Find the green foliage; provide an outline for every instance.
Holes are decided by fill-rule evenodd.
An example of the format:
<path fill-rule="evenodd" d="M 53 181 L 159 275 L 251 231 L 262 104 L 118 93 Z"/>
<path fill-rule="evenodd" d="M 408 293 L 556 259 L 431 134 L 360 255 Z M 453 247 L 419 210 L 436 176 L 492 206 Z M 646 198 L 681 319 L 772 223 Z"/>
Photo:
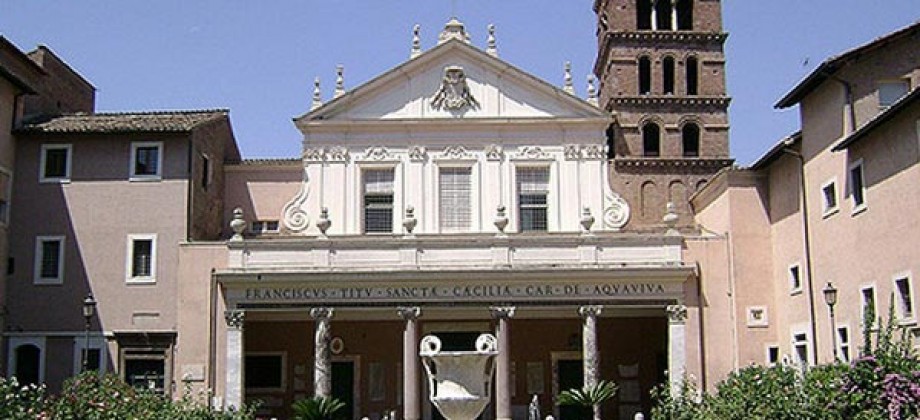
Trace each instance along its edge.
<path fill-rule="evenodd" d="M 42 412 L 45 404 L 45 391 L 44 387 L 31 384 L 24 385 L 20 385 L 15 377 L 8 379 L 0 376 L 0 418 L 5 419 L 21 420 L 40 418 Z"/>
<path fill-rule="evenodd" d="M 337 399 L 329 397 L 325 398 L 317 397 L 318 398 L 305 399 L 295 402 L 292 407 L 294 412 L 293 420 L 336 420 L 342 417 L 341 410 L 345 407 L 345 403 Z"/>
<path fill-rule="evenodd" d="M 613 397 L 616 393 L 618 388 L 614 382 L 605 380 L 600 380 L 594 387 L 584 387 L 580 389 L 571 389 L 561 392 L 557 398 L 558 405 L 576 405 L 586 407 L 594 407 Z"/>
<path fill-rule="evenodd" d="M 863 333 L 863 344 L 860 357 L 848 364 L 838 363 L 815 367 L 803 372 L 796 368 L 783 365 L 771 367 L 751 366 L 739 370 L 717 385 L 715 394 L 701 396 L 691 384 L 685 384 L 674 394 L 666 387 L 660 387 L 653 392 L 652 418 L 671 420 L 793 419 L 801 420 L 892 420 L 920 418 L 920 360 L 914 352 L 908 331 L 897 323 L 891 307 L 885 325 L 874 326 L 875 314 L 869 309 L 865 315 L 866 322 Z"/>

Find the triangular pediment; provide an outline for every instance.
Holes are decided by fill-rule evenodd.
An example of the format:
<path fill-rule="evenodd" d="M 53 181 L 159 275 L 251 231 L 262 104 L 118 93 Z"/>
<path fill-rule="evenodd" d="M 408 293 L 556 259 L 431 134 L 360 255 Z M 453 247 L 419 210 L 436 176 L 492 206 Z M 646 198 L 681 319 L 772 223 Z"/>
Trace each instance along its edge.
<path fill-rule="evenodd" d="M 450 40 L 433 48 L 310 112 L 296 119 L 300 123 L 322 120 L 326 121 L 448 119 L 467 118 L 471 119 L 552 118 L 609 118 L 608 114 L 591 104 L 462 41 Z M 440 91 L 454 101 L 434 102 Z M 456 83 L 459 69 L 466 84 Z M 463 98 L 466 91 L 472 98 Z M 445 82 L 446 76 L 451 76 L 449 82 Z"/>

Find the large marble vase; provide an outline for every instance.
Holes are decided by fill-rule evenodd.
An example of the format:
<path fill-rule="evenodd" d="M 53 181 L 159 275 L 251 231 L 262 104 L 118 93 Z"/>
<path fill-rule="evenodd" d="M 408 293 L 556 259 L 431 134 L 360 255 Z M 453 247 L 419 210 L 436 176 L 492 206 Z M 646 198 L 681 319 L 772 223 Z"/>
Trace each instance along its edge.
<path fill-rule="evenodd" d="M 483 334 L 477 338 L 474 351 L 441 351 L 441 342 L 435 335 L 428 335 L 421 340 L 420 355 L 429 380 L 430 400 L 443 416 L 449 420 L 473 420 L 479 416 L 491 400 L 491 384 L 495 367 L 494 360 L 497 353 L 497 340 L 492 334 Z"/>

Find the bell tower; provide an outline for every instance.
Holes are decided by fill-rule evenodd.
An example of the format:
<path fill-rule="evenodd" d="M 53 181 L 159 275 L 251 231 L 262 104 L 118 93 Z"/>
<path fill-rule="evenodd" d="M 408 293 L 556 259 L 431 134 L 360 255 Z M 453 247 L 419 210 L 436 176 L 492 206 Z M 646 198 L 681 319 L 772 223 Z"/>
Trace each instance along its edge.
<path fill-rule="evenodd" d="M 681 225 L 689 225 L 693 221 L 688 198 L 722 168 L 730 165 L 728 108 L 730 101 L 726 91 L 724 45 L 727 35 L 722 29 L 720 0 L 596 0 L 593 7 L 598 17 L 598 51 L 594 71 L 600 82 L 600 106 L 615 115 L 615 122 L 608 131 L 608 157 L 611 161 L 611 186 L 627 200 L 633 209 L 633 216 L 627 228 L 638 229 L 662 224 L 668 202 L 674 203 Z"/>

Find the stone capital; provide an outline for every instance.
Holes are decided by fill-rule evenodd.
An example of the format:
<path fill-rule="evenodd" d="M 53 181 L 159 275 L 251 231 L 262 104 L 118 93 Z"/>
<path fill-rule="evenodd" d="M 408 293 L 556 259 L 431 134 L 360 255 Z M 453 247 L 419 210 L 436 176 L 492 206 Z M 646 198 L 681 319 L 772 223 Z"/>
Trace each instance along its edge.
<path fill-rule="evenodd" d="M 412 307 L 397 307 L 397 313 L 403 320 L 408 321 L 413 321 L 417 319 L 417 318 L 421 316 L 421 309 L 417 306 Z"/>
<path fill-rule="evenodd" d="M 666 307 L 666 312 L 670 323 L 685 323 L 687 316 L 687 306 L 678 304 L 676 305 L 670 305 Z"/>
<path fill-rule="evenodd" d="M 224 312 L 224 317 L 228 327 L 235 329 L 242 330 L 244 325 L 245 317 L 245 311 L 241 310 L 228 310 Z"/>
<path fill-rule="evenodd" d="M 579 315 L 583 318 L 588 318 L 590 317 L 595 318 L 601 314 L 603 307 L 599 305 L 589 305 L 587 306 L 583 306 L 578 309 Z"/>
<path fill-rule="evenodd" d="M 509 319 L 514 317 L 516 309 L 516 307 L 512 306 L 494 306 L 489 308 L 492 318 L 497 319 Z"/>
<path fill-rule="evenodd" d="M 310 315 L 314 320 L 321 321 L 327 321 L 332 318 L 334 310 L 333 308 L 323 307 L 318 307 L 310 309 Z"/>

